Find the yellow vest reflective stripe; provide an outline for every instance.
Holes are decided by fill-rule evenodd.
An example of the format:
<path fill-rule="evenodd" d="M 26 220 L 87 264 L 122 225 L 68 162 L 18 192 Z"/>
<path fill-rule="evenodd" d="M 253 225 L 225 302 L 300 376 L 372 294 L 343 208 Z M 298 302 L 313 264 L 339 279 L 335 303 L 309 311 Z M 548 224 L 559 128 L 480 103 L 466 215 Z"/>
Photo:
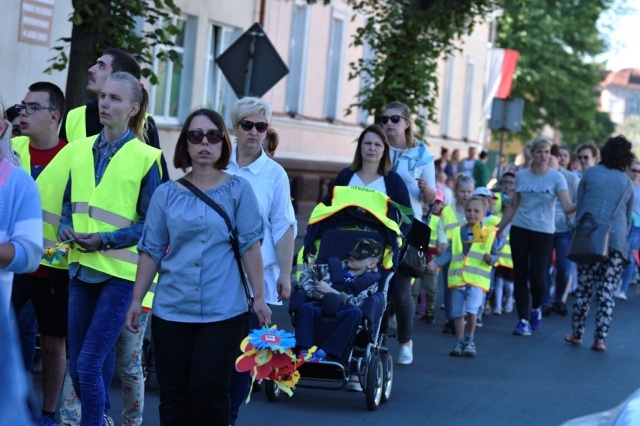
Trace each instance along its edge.
<path fill-rule="evenodd" d="M 68 181 L 72 151 L 67 144 L 42 171 L 36 180 L 41 198 L 43 225 L 43 247 L 48 248 L 54 246 L 57 242 L 57 235 L 61 220 L 61 215 L 64 192 Z M 13 148 L 20 155 L 22 168 L 31 174 L 31 166 L 28 137 L 18 137 L 11 140 Z M 51 264 L 43 259 L 40 263 L 45 266 L 60 269 L 68 269 L 68 262 L 65 256 L 58 260 L 53 260 Z"/>
<path fill-rule="evenodd" d="M 450 265 L 447 283 L 449 288 L 459 287 L 466 285 L 472 285 L 480 288 L 485 292 L 489 292 L 492 267 L 484 261 L 484 255 L 489 252 L 495 239 L 495 233 L 491 234 L 488 244 L 489 246 L 486 251 L 482 242 L 472 243 L 471 247 L 466 256 L 463 253 L 463 244 L 460 235 L 460 228 L 456 228 L 453 234 L 452 243 L 452 259 Z"/>
<path fill-rule="evenodd" d="M 495 204 L 495 215 L 501 218 L 502 218 L 503 214 L 502 209 L 502 193 L 498 192 L 494 193 L 497 198 Z"/>
<path fill-rule="evenodd" d="M 113 232 L 123 227 L 127 227 L 138 220 L 137 207 L 141 181 L 155 162 L 159 163 L 160 151 L 134 139 L 124 144 L 111 160 L 98 186 L 95 186 L 95 172 L 92 148 L 95 141 L 95 136 L 73 142 L 73 151 L 71 175 L 72 182 L 71 193 L 73 226 L 75 231 L 80 233 Z M 70 252 L 70 262 L 78 262 L 82 265 L 125 280 L 134 281 L 139 257 L 136 246 L 128 248 L 87 253 L 82 253 L 75 249 Z"/>
<path fill-rule="evenodd" d="M 465 222 L 459 222 L 455 212 L 455 204 L 451 204 L 444 207 L 442 211 L 441 218 L 444 222 L 444 227 L 446 236 L 448 240 L 452 240 L 453 230 L 456 228 L 462 226 Z"/>
<path fill-rule="evenodd" d="M 361 187 L 335 186 L 333 190 L 332 205 L 328 206 L 323 203 L 318 204 L 312 212 L 308 223 L 311 225 L 320 221 L 347 207 L 353 206 L 361 208 L 369 212 L 388 228 L 395 232 L 399 236 L 402 234 L 397 223 L 391 219 L 387 217 L 389 197 L 382 193 L 371 189 Z M 382 266 L 386 269 L 393 267 L 393 254 L 390 248 L 386 246 L 382 261 Z"/>
<path fill-rule="evenodd" d="M 429 252 L 433 254 L 437 248 L 437 239 L 438 241 L 437 232 L 437 226 L 441 218 L 432 213 L 429 223 L 430 233 Z"/>
<path fill-rule="evenodd" d="M 506 268 L 513 269 L 513 263 L 511 251 L 510 240 L 510 233 L 506 239 L 505 244 L 499 252 L 499 258 L 497 264 L 498 265 Z"/>
<path fill-rule="evenodd" d="M 87 136 L 93 136 L 86 134 L 86 120 L 85 115 L 87 106 L 85 105 L 69 110 L 65 123 L 65 130 L 68 143 L 69 142 L 73 142 L 87 138 Z"/>

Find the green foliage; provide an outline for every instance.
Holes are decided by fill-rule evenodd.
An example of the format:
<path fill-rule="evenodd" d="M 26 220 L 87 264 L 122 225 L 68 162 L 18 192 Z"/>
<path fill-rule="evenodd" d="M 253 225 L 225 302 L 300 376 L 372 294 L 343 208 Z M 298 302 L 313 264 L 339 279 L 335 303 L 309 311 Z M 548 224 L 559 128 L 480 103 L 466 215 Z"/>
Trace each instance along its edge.
<path fill-rule="evenodd" d="M 366 83 L 360 93 L 360 101 L 349 106 L 347 114 L 352 113 L 355 108 L 362 108 L 376 115 L 380 115 L 385 105 L 393 100 L 406 103 L 417 117 L 416 123 L 421 132 L 425 131 L 427 121 L 436 121 L 436 102 L 438 98 L 438 78 L 436 68 L 440 59 L 454 52 L 456 43 L 465 35 L 470 34 L 478 20 L 494 9 L 496 0 L 346 0 L 356 13 L 363 14 L 367 19 L 365 25 L 357 30 L 353 40 L 355 46 L 370 45 L 374 57 L 350 63 L 350 80 L 364 76 Z M 316 0 L 308 0 L 310 4 Z M 324 0 L 325 5 L 330 1 Z"/>
<path fill-rule="evenodd" d="M 599 15 L 613 4 L 613 0 L 499 0 L 504 12 L 499 19 L 497 43 L 499 47 L 518 50 L 520 55 L 511 96 L 526 99 L 521 138 L 525 139 L 539 134 L 545 125 L 558 129 L 562 132 L 564 144 L 576 145 L 587 140 L 593 140 L 598 143 L 606 139 L 613 129 L 613 125 L 607 115 L 598 111 L 598 85 L 603 77 L 601 65 L 594 62 L 593 58 L 605 50 L 606 45 L 596 25 Z"/>
<path fill-rule="evenodd" d="M 50 59 L 51 65 L 44 71 L 48 73 L 53 71 L 66 69 L 74 52 L 74 44 L 82 45 L 84 36 L 89 34 L 92 41 L 91 46 L 81 48 L 78 54 L 87 55 L 94 61 L 106 47 L 116 47 L 128 52 L 141 63 L 143 76 L 149 78 L 152 84 L 157 84 L 157 78 L 150 68 L 153 62 L 154 48 L 158 45 L 174 46 L 173 38 L 181 33 L 180 29 L 171 22 L 172 17 L 181 13 L 173 0 L 117 0 L 113 1 L 93 0 L 72 0 L 74 11 L 69 18 L 74 27 L 71 37 L 60 39 L 61 44 L 52 48 L 59 53 Z M 160 60 L 173 61 L 180 65 L 180 55 L 172 49 L 163 49 L 156 55 Z M 151 30 L 140 29 L 143 20 L 151 26 Z M 70 47 L 71 55 L 65 53 Z"/>

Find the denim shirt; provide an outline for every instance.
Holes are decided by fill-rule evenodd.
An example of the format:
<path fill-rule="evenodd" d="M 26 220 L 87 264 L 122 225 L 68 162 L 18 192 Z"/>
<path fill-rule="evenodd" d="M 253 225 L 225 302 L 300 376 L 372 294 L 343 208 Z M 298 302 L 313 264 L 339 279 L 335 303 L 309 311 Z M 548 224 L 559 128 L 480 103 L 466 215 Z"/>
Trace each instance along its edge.
<path fill-rule="evenodd" d="M 154 162 L 149 170 L 142 180 L 137 206 L 137 213 L 140 219 L 127 228 L 123 228 L 113 232 L 99 232 L 103 242 L 102 251 L 113 249 L 120 249 L 136 245 L 140 239 L 150 200 L 156 188 L 160 185 L 161 181 L 158 165 Z M 129 128 L 126 134 L 114 142 L 107 142 L 102 131 L 96 140 L 93 146 L 95 177 L 95 186 L 99 184 L 113 156 L 128 142 L 136 137 Z M 76 262 L 69 265 L 70 277 L 90 283 L 101 283 L 113 277 L 91 268 L 83 266 Z M 69 178 L 63 199 L 62 214 L 60 229 L 73 228 L 71 196 L 71 178 Z"/>

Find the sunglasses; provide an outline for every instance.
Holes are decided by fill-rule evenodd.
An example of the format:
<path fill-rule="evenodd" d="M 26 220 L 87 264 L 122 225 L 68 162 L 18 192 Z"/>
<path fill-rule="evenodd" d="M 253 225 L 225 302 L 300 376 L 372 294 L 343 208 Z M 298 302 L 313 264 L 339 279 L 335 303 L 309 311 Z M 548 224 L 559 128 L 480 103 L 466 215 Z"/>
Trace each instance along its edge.
<path fill-rule="evenodd" d="M 381 120 L 382 124 L 387 124 L 389 121 L 390 119 L 393 124 L 397 124 L 400 120 L 401 119 L 407 120 L 408 119 L 404 117 L 399 115 L 385 116 L 387 115 L 383 116 L 382 115 Z"/>
<path fill-rule="evenodd" d="M 196 144 L 200 144 L 205 137 L 210 144 L 215 144 L 219 143 L 223 140 L 224 136 L 222 131 L 216 130 L 210 130 L 205 133 L 199 130 L 193 130 L 187 132 L 187 140 L 191 143 Z"/>
<path fill-rule="evenodd" d="M 640 173 L 640 170 L 634 169 L 629 170 L 633 173 Z"/>
<path fill-rule="evenodd" d="M 260 122 L 256 123 L 247 120 L 243 120 L 239 123 L 240 125 L 244 131 L 250 131 L 255 127 L 258 133 L 264 133 L 268 128 L 268 124 L 264 122 Z"/>

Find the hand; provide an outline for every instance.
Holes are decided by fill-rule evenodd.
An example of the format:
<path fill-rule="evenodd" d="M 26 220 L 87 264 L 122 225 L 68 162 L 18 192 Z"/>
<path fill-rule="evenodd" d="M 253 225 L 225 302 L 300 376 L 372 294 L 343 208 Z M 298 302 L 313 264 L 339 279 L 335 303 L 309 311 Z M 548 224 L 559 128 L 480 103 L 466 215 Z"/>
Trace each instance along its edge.
<path fill-rule="evenodd" d="M 81 234 L 76 234 L 72 228 L 70 227 L 64 227 L 59 230 L 58 237 L 58 241 L 60 242 L 72 240 L 70 243 L 70 247 L 74 248 L 74 240 Z"/>
<path fill-rule="evenodd" d="M 316 283 L 316 290 L 324 294 L 331 292 L 338 293 L 335 289 L 334 289 L 327 283 L 323 281 L 320 281 Z"/>
<path fill-rule="evenodd" d="M 291 291 L 291 283 L 290 276 L 288 276 L 281 274 L 277 280 L 277 284 L 278 300 L 281 301 L 288 299 L 290 295 Z"/>
<path fill-rule="evenodd" d="M 434 261 L 430 261 L 427 265 L 427 270 L 430 272 L 434 272 L 437 268 L 437 266 L 435 262 Z"/>
<path fill-rule="evenodd" d="M 491 263 L 492 258 L 490 254 L 485 254 L 483 258 L 486 263 L 489 264 Z"/>
<path fill-rule="evenodd" d="M 95 252 L 101 249 L 103 245 L 103 241 L 99 233 L 91 233 L 89 234 L 79 234 L 76 238 L 76 243 L 83 249 L 79 249 L 80 252 L 86 253 Z"/>
<path fill-rule="evenodd" d="M 125 319 L 125 325 L 128 330 L 133 333 L 138 333 L 139 329 L 139 321 L 142 310 L 142 306 L 140 301 L 133 300 L 127 313 Z"/>
<path fill-rule="evenodd" d="M 253 304 L 254 313 L 257 315 L 261 325 L 270 324 L 271 322 L 271 311 L 263 298 L 255 298 Z"/>
<path fill-rule="evenodd" d="M 10 139 L 11 137 L 12 129 L 12 125 L 8 120 L 4 119 L 5 120 L 0 120 L 0 139 Z"/>
<path fill-rule="evenodd" d="M 427 182 L 424 178 L 419 178 L 417 179 L 418 183 L 418 186 L 421 193 L 422 194 L 424 194 L 428 187 Z"/>

